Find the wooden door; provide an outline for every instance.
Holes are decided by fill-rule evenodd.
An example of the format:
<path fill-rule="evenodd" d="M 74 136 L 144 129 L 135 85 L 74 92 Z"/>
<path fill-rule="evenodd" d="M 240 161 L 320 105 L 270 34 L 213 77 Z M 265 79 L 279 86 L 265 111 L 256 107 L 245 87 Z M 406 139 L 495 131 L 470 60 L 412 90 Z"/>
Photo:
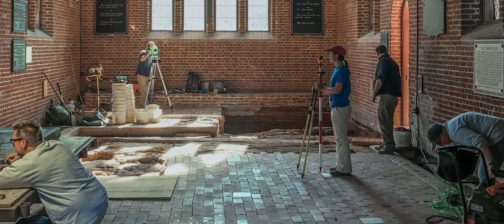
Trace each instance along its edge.
<path fill-rule="evenodd" d="M 409 105 L 410 101 L 409 86 L 409 79 L 410 45 L 410 39 L 409 24 L 410 20 L 409 11 L 408 1 L 405 1 L 402 11 L 401 37 L 402 49 L 401 56 L 402 54 L 401 62 L 402 92 L 401 103 L 400 101 L 401 109 L 401 126 L 409 128 L 410 113 L 410 109 Z"/>

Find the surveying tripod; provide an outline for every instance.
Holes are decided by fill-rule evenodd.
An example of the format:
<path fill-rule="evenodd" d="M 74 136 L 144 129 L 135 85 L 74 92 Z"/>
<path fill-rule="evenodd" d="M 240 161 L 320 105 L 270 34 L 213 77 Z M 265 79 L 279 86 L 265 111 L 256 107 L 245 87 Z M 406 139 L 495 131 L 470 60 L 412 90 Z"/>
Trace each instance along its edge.
<path fill-rule="evenodd" d="M 159 73 L 159 76 L 162 83 L 166 99 L 169 106 L 172 111 L 173 111 L 173 107 L 171 103 L 163 76 L 159 64 L 161 61 L 159 57 L 153 57 L 152 62 L 151 68 L 147 84 L 147 91 L 144 108 L 148 103 L 148 101 L 151 102 L 154 94 L 154 80 L 156 76 L 156 73 Z M 149 94 L 150 96 L 150 101 L 149 98 Z"/>
<path fill-rule="evenodd" d="M 326 73 L 322 67 L 322 55 L 317 58 L 319 80 L 319 84 L 315 83 L 312 88 L 312 94 L 307 117 L 301 145 L 297 165 L 298 171 L 301 164 L 301 161 L 304 153 L 303 167 L 302 168 L 301 175 L 302 179 L 304 178 L 308 156 L 308 153 L 310 145 L 311 134 L 311 130 L 313 126 L 313 121 L 315 113 L 315 107 L 317 103 L 317 95 L 318 97 L 318 120 L 319 124 L 318 131 L 319 136 L 318 140 L 319 148 L 319 173 L 322 169 L 322 132 L 322 93 L 320 88 L 323 88 L 322 76 Z M 305 138 L 306 140 L 306 146 L 305 143 Z"/>

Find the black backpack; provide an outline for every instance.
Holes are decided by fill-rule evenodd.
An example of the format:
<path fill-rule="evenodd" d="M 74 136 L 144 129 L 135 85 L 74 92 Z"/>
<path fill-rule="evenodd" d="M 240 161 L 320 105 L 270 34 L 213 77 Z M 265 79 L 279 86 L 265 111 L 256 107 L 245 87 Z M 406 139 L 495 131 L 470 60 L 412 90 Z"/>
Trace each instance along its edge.
<path fill-rule="evenodd" d="M 201 81 L 198 75 L 194 72 L 189 72 L 188 75 L 187 83 L 186 88 L 186 92 L 200 92 L 201 90 Z"/>

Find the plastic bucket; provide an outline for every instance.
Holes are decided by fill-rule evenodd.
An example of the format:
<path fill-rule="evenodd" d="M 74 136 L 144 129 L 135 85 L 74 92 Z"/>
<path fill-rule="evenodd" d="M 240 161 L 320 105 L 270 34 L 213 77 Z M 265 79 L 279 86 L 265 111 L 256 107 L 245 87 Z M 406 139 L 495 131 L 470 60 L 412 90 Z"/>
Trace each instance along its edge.
<path fill-rule="evenodd" d="M 407 129 L 401 128 L 399 128 L 394 130 L 393 135 L 396 147 L 397 148 L 406 148 L 411 146 L 411 131 Z"/>
<path fill-rule="evenodd" d="M 136 109 L 135 115 L 136 121 L 136 123 L 142 123 L 144 124 L 149 122 L 150 116 L 150 112 L 148 110 L 144 109 Z"/>

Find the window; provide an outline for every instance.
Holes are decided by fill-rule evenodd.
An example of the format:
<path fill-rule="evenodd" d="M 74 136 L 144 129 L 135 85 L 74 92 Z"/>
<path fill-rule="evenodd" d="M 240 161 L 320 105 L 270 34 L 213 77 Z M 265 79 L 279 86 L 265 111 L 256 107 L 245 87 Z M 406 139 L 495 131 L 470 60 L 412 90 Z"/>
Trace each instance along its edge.
<path fill-rule="evenodd" d="M 368 10 L 369 12 L 368 17 L 368 31 L 374 31 L 374 14 L 375 16 L 374 9 L 374 0 L 369 0 L 368 5 Z"/>
<path fill-rule="evenodd" d="M 173 7 L 172 5 L 173 1 L 171 0 L 152 0 L 151 13 L 152 17 L 151 18 L 152 22 L 151 25 L 151 29 L 154 30 L 170 31 L 173 30 Z"/>
<path fill-rule="evenodd" d="M 480 14 L 481 20 L 483 23 L 492 22 L 497 20 L 500 19 L 500 12 L 499 10 L 500 6 L 499 1 L 501 0 L 481 0 L 480 9 Z"/>
<path fill-rule="evenodd" d="M 205 31 L 209 33 L 221 31 L 239 32 L 242 33 L 248 31 L 270 31 L 270 17 L 269 19 L 270 9 L 269 0 L 169 0 L 151 0 L 151 31 L 172 31 L 176 33 L 187 31 Z"/>
<path fill-rule="evenodd" d="M 41 21 L 42 14 L 40 13 L 42 13 L 41 6 L 41 0 L 37 0 L 36 3 L 35 21 L 35 26 L 37 29 L 41 29 L 42 28 L 41 25 L 42 24 Z"/>
<path fill-rule="evenodd" d="M 236 31 L 237 29 L 237 1 L 235 0 L 216 0 L 216 31 Z"/>
<path fill-rule="evenodd" d="M 267 31 L 269 30 L 268 17 L 269 13 L 268 0 L 248 0 L 248 31 Z"/>
<path fill-rule="evenodd" d="M 205 29 L 205 5 L 204 0 L 184 0 L 184 30 L 187 31 L 204 31 Z"/>

